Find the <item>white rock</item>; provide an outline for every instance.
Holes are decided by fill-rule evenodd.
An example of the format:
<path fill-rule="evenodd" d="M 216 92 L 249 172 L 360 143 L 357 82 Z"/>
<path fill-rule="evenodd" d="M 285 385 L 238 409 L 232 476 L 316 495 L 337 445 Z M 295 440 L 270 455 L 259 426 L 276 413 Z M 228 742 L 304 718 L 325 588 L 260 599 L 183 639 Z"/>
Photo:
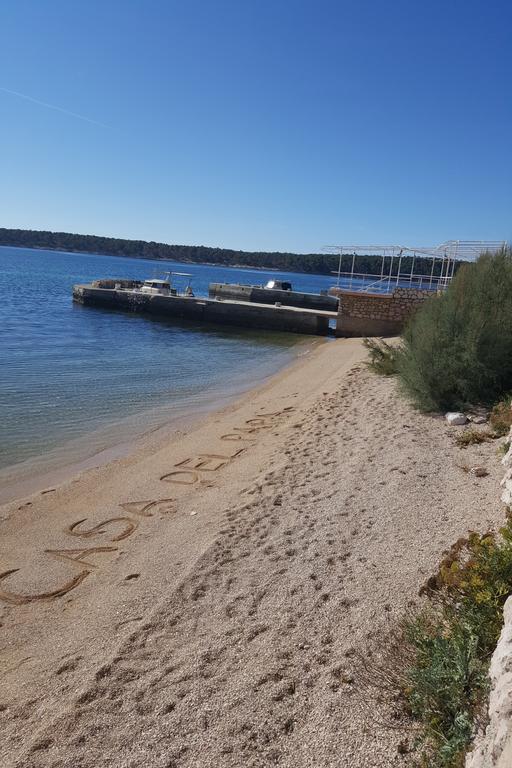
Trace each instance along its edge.
<path fill-rule="evenodd" d="M 466 416 L 462 413 L 458 412 L 449 412 L 444 415 L 446 420 L 450 426 L 462 425 L 466 424 L 468 420 Z"/>
<path fill-rule="evenodd" d="M 506 466 L 510 465 L 512 462 L 512 442 L 511 440 L 510 445 L 510 446 L 507 452 L 503 458 L 502 459 L 502 463 L 505 467 Z"/>
<path fill-rule="evenodd" d="M 512 467 L 509 467 L 506 471 L 500 483 L 501 486 L 507 486 L 508 481 L 512 480 Z"/>
<path fill-rule="evenodd" d="M 512 506 L 512 494 L 510 490 L 506 489 L 502 494 L 501 497 L 501 501 L 507 506 Z"/>
<path fill-rule="evenodd" d="M 469 417 L 471 422 L 475 424 L 479 425 L 487 423 L 487 419 L 485 416 L 477 415 L 475 416 L 471 416 Z"/>
<path fill-rule="evenodd" d="M 512 468 L 510 468 L 505 475 L 500 484 L 504 489 L 501 498 L 502 502 L 508 506 L 512 506 L 512 481 L 511 476 L 512 472 Z"/>

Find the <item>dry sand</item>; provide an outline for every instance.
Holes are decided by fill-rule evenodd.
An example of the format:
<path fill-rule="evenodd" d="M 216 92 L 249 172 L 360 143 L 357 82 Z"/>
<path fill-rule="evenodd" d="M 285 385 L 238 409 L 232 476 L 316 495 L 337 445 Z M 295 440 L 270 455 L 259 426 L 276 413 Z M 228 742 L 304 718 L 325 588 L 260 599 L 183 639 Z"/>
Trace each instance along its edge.
<path fill-rule="evenodd" d="M 343 340 L 321 345 L 259 390 L 164 443 L 148 445 L 128 457 L 87 472 L 64 486 L 0 508 L 0 665 L 0 765 L 4 768 L 100 768 L 104 766 L 139 768 L 236 768 L 243 766 L 370 768 L 401 764 L 396 746 L 403 733 L 378 727 L 379 705 L 366 701 L 352 658 L 383 638 L 388 624 L 416 599 L 419 587 L 434 570 L 444 549 L 470 528 L 483 529 L 502 518 L 496 445 L 484 444 L 464 451 L 454 446 L 454 431 L 440 419 L 417 414 L 397 395 L 394 381 L 376 377 L 362 364 L 365 354 L 359 341 Z M 464 473 L 460 465 L 484 464 L 491 474 L 478 478 Z"/>

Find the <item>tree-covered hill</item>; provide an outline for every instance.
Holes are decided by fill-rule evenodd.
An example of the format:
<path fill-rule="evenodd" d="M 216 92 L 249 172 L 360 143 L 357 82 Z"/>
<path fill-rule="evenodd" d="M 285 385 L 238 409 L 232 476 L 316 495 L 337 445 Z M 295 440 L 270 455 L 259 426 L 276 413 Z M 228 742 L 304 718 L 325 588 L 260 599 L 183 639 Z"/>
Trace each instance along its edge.
<path fill-rule="evenodd" d="M 162 243 L 59 232 L 0 228 L 0 246 L 8 246 L 91 253 L 126 257 L 177 261 L 184 262 L 273 269 L 282 271 L 324 274 L 330 274 L 338 270 L 339 256 L 331 254 L 302 254 L 279 252 L 250 252 L 203 246 L 173 245 Z M 381 257 L 369 255 L 356 256 L 356 271 L 365 274 L 380 273 Z M 342 261 L 342 271 L 350 271 L 352 263 L 352 254 L 344 254 Z M 411 266 L 411 259 L 407 257 L 402 259 L 402 271 L 407 272 Z"/>

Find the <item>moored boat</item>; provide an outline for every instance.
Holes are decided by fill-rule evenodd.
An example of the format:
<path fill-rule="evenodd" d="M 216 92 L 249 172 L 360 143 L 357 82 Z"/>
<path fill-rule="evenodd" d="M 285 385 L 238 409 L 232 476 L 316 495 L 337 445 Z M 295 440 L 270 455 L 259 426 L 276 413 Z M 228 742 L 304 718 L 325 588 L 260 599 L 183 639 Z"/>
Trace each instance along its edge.
<path fill-rule="evenodd" d="M 304 334 L 327 335 L 330 322 L 336 318 L 336 312 L 287 305 L 277 300 L 273 302 L 258 302 L 239 299 L 227 299 L 194 297 L 190 281 L 190 275 L 183 273 L 169 273 L 169 279 L 151 279 L 143 281 L 106 279 L 73 286 L 73 301 L 87 305 L 147 313 L 157 316 L 197 321 L 213 324 L 232 325 L 240 328 L 263 329 Z M 172 276 L 188 277 L 185 288 L 181 292 L 173 285 Z"/>

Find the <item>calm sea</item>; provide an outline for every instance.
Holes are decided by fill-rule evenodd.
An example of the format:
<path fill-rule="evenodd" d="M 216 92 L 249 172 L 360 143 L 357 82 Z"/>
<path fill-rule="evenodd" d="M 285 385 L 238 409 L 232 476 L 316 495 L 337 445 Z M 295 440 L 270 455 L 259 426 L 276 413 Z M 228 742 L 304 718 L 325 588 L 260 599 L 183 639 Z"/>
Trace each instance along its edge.
<path fill-rule="evenodd" d="M 132 436 L 152 429 L 181 415 L 199 412 L 224 401 L 266 378 L 305 350 L 305 336 L 231 328 L 213 328 L 153 320 L 145 316 L 74 305 L 71 299 L 72 284 L 104 277 L 147 278 L 161 276 L 165 269 L 192 273 L 195 295 L 207 295 L 209 281 L 260 283 L 273 276 L 291 280 L 296 289 L 317 292 L 332 285 L 330 277 L 228 268 L 38 250 L 0 248 L 0 483 L 10 480 L 19 471 L 45 470 L 64 462 L 78 461 Z"/>

